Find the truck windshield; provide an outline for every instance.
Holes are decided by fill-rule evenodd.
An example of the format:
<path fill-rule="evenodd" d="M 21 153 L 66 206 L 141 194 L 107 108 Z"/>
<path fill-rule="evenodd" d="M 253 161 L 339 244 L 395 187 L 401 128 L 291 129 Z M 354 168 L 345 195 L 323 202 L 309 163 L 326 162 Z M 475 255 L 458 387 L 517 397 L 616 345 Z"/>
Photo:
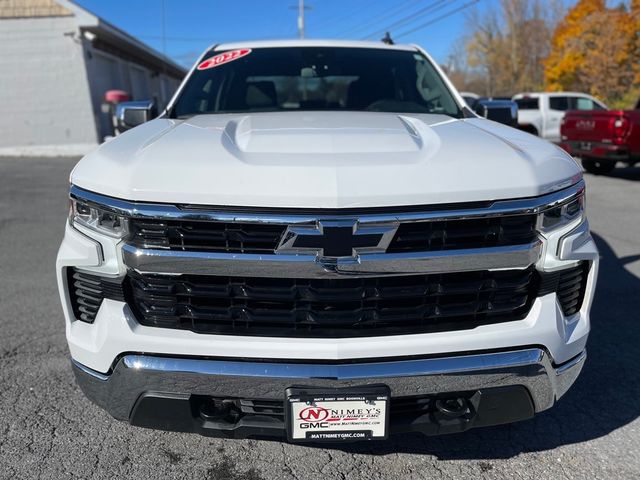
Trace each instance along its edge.
<path fill-rule="evenodd" d="M 461 118 L 462 112 L 442 79 L 428 59 L 416 51 L 368 48 L 318 47 L 282 47 L 216 51 L 210 51 L 192 74 L 171 111 L 171 117 L 181 118 L 199 114 L 321 110 L 336 111 L 369 111 L 407 113 L 436 113 Z"/>

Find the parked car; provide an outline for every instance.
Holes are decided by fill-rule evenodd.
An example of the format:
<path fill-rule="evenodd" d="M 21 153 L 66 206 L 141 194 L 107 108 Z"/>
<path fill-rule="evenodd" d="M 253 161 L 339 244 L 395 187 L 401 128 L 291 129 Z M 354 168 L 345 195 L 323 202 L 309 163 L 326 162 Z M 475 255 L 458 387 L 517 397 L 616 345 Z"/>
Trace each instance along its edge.
<path fill-rule="evenodd" d="M 560 125 L 563 117 L 568 110 L 606 110 L 607 108 L 602 102 L 587 94 L 572 92 L 535 92 L 531 93 L 520 93 L 511 98 L 518 104 L 518 124 L 520 129 L 556 143 L 560 142 Z"/>
<path fill-rule="evenodd" d="M 584 169 L 590 173 L 603 174 L 611 172 L 619 161 L 631 166 L 640 161 L 640 99 L 634 110 L 627 110 L 569 111 L 563 120 L 561 128 L 562 147 L 573 155 L 581 158 Z"/>
<path fill-rule="evenodd" d="M 508 98 L 502 97 L 483 97 L 471 92 L 460 92 L 460 94 L 469 108 L 482 117 L 513 127 L 517 127 L 517 104 Z"/>
<path fill-rule="evenodd" d="M 485 99 L 481 98 L 476 101 L 474 109 L 475 112 L 482 117 L 493 120 L 511 127 L 517 127 L 517 114 L 518 110 L 516 102 L 509 100 Z"/>
<path fill-rule="evenodd" d="M 569 389 L 583 366 L 599 257 L 585 217 L 583 171 L 570 155 L 547 142 L 475 115 L 430 57 L 419 46 L 347 41 L 295 40 L 222 44 L 207 50 L 195 65 L 162 115 L 147 122 L 152 106 L 119 104 L 118 119 L 128 130 L 83 158 L 71 173 L 70 212 L 55 266 L 74 373 L 84 393 L 116 418 L 140 426 L 231 437 L 278 436 L 293 442 L 376 440 L 395 432 L 448 433 L 525 419 L 551 407 Z"/>

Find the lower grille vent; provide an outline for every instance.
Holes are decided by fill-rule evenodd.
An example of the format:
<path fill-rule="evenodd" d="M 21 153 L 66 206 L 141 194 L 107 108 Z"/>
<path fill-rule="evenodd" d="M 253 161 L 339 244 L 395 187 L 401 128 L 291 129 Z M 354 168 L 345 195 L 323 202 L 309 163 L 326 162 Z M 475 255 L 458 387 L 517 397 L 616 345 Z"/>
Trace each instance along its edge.
<path fill-rule="evenodd" d="M 70 267 L 67 271 L 71 301 L 75 318 L 88 323 L 93 323 L 102 302 L 106 298 L 112 299 L 125 302 L 124 294 L 122 288 L 122 279 L 113 279 L 84 272 Z"/>
<path fill-rule="evenodd" d="M 268 416 L 283 420 L 285 416 L 285 403 L 281 400 L 230 398 L 193 396 L 191 400 L 200 405 L 200 415 L 205 418 L 220 418 L 236 422 L 245 415 L 253 415 Z M 416 417 L 435 412 L 435 402 L 439 396 L 412 396 L 408 397 L 392 397 L 390 403 L 390 415 L 395 419 L 402 417 Z M 460 393 L 461 397 L 471 397 L 472 393 Z"/>
<path fill-rule="evenodd" d="M 589 270 L 590 262 L 581 262 L 577 267 L 544 274 L 542 276 L 540 291 L 541 296 L 555 291 L 564 315 L 567 316 L 575 314 L 581 309 L 584 298 Z"/>

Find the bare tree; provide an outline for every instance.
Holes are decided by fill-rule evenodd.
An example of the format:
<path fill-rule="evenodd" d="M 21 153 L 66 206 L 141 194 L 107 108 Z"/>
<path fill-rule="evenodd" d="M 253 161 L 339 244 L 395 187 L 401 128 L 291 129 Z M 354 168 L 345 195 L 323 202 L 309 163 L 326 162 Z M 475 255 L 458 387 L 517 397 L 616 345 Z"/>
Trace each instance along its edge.
<path fill-rule="evenodd" d="M 519 91 L 536 90 L 542 88 L 544 83 L 544 68 L 543 61 L 549 54 L 552 35 L 558 21 L 563 16 L 557 13 L 563 8 L 561 0 L 501 0 L 498 8 L 489 8 L 482 16 L 476 11 L 467 16 L 467 26 L 470 33 L 465 42 L 469 68 L 473 71 L 480 72 L 485 78 L 484 94 L 489 96 L 510 95 Z"/>

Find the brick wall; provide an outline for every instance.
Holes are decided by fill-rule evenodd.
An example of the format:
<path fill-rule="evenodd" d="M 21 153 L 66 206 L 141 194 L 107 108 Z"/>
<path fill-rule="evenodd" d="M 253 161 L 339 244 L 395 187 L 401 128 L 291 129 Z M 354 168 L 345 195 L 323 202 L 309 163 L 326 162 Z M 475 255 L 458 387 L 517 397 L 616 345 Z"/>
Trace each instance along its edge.
<path fill-rule="evenodd" d="M 0 18 L 42 17 L 59 16 L 69 16 L 73 13 L 62 6 L 58 5 L 54 0 L 0 0 Z"/>

